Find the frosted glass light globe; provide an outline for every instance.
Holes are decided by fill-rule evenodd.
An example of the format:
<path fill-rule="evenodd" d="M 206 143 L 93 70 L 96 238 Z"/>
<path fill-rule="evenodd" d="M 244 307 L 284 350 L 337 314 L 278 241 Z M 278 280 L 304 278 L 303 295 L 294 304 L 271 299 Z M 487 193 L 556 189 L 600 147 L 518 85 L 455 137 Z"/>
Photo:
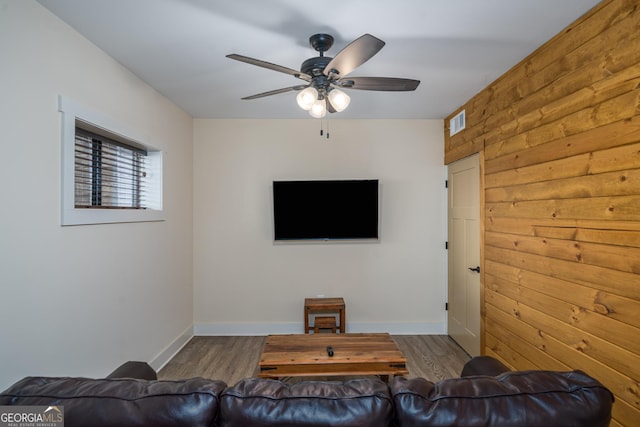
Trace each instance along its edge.
<path fill-rule="evenodd" d="M 312 117 L 317 118 L 321 118 L 325 116 L 327 111 L 326 106 L 325 99 L 320 99 L 322 100 L 316 100 L 311 107 L 309 111 L 309 113 Z"/>
<path fill-rule="evenodd" d="M 315 88 L 310 86 L 299 92 L 296 98 L 298 104 L 302 109 L 306 110 L 310 110 L 313 104 L 318 98 L 318 92 Z"/>
<path fill-rule="evenodd" d="M 350 102 L 350 97 L 344 92 L 338 89 L 334 89 L 329 92 L 328 97 L 331 104 L 336 112 L 340 112 L 346 109 Z"/>

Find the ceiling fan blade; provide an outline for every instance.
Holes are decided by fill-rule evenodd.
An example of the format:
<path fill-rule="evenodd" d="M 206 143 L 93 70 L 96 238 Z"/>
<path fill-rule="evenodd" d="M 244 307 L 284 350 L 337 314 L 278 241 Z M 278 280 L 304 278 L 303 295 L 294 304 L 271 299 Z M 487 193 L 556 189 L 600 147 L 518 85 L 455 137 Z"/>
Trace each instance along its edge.
<path fill-rule="evenodd" d="M 340 77 L 344 77 L 356 68 L 366 62 L 378 52 L 385 44 L 385 42 L 369 34 L 364 35 L 353 41 L 340 51 L 327 65 L 324 70 L 324 75 L 336 74 Z"/>
<path fill-rule="evenodd" d="M 232 59 L 276 71 L 288 74 L 303 80 L 310 81 L 312 77 L 308 75 L 297 70 L 264 61 L 237 54 L 230 54 L 225 57 Z"/>
<path fill-rule="evenodd" d="M 335 85 L 344 88 L 363 90 L 382 91 L 412 91 L 416 89 L 421 82 L 418 80 L 400 78 L 379 77 L 351 77 L 339 80 L 333 83 Z"/>
<path fill-rule="evenodd" d="M 297 85 L 291 87 L 283 88 L 265 92 L 250 96 L 241 98 L 243 100 L 251 100 L 264 97 L 288 92 L 293 91 L 301 90 L 309 86 L 307 85 Z"/>

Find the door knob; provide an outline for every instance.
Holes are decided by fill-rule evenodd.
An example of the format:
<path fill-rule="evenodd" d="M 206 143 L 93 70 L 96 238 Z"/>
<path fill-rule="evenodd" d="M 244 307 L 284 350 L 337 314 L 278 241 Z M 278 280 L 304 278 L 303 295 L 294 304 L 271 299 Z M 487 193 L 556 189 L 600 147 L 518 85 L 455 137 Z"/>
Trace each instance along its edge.
<path fill-rule="evenodd" d="M 479 273 L 480 273 L 480 266 L 477 266 L 474 268 L 469 267 L 468 270 L 473 271 Z"/>

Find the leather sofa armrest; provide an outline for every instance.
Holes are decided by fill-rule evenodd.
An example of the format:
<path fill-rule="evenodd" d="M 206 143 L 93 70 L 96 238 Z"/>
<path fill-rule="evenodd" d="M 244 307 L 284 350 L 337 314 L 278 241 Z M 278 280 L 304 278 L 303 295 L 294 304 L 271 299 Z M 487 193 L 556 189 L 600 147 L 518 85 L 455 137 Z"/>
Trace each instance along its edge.
<path fill-rule="evenodd" d="M 145 362 L 133 361 L 128 361 L 121 365 L 105 378 L 111 379 L 118 378 L 127 378 L 156 381 L 157 379 L 157 374 L 153 368 Z"/>
<path fill-rule="evenodd" d="M 218 426 L 219 399 L 226 386 L 225 382 L 200 378 L 194 378 L 182 380 L 163 380 L 151 381 L 129 378 L 96 379 L 76 377 L 26 377 L 14 384 L 8 389 L 0 393 L 0 405 L 11 405 L 64 406 L 64 426 L 69 427 L 120 427 L 125 426 L 148 427 L 207 427 Z"/>
<path fill-rule="evenodd" d="M 433 383 L 421 378 L 394 377 L 389 386 L 394 403 L 396 427 L 431 426 L 502 427 L 567 426 L 578 427 L 606 427 L 610 426 L 613 397 L 612 393 L 596 380 L 580 371 L 563 372 L 549 371 L 511 371 L 498 376 L 477 375 L 464 378 L 452 378 Z"/>
<path fill-rule="evenodd" d="M 509 368 L 498 360 L 490 356 L 475 356 L 464 365 L 461 373 L 461 377 L 480 376 L 496 376 L 511 370 Z"/>

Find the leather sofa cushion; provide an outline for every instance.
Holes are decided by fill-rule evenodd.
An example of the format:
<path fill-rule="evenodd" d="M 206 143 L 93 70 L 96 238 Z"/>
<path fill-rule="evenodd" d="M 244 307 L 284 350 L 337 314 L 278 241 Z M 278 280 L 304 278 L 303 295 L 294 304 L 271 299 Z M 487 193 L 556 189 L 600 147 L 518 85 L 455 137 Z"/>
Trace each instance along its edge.
<path fill-rule="evenodd" d="M 389 426 L 393 417 L 392 402 L 387 385 L 382 381 L 375 379 L 350 380 L 343 383 L 337 382 L 308 381 L 290 385 L 274 380 L 253 378 L 240 381 L 222 393 L 220 405 L 221 410 L 220 427 L 321 427 L 333 426 L 340 427 L 376 427 Z"/>
<path fill-rule="evenodd" d="M 200 378 L 178 381 L 149 381 L 133 379 L 105 379 L 28 377 L 19 381 L 0 394 L 0 405 L 33 405 L 64 406 L 65 427 L 94 427 L 149 426 L 162 427 L 169 426 L 210 427 L 214 425 L 219 408 L 219 397 L 226 386 L 225 382 L 208 380 Z"/>
<path fill-rule="evenodd" d="M 134 361 L 129 361 L 122 364 L 107 376 L 106 378 L 130 378 L 148 380 L 157 380 L 157 374 L 153 368 L 146 362 Z"/>
<path fill-rule="evenodd" d="M 498 360 L 490 356 L 482 355 L 484 356 L 475 356 L 465 363 L 461 373 L 461 377 L 475 376 L 479 375 L 490 376 L 496 376 L 511 370 L 508 367 Z"/>
<path fill-rule="evenodd" d="M 435 384 L 424 379 L 393 378 L 390 387 L 396 410 L 396 422 L 399 427 L 427 426 L 504 427 L 605 427 L 609 425 L 613 400 L 612 394 L 597 381 L 581 372 L 514 371 L 495 376 L 478 376 L 441 381 Z"/>

